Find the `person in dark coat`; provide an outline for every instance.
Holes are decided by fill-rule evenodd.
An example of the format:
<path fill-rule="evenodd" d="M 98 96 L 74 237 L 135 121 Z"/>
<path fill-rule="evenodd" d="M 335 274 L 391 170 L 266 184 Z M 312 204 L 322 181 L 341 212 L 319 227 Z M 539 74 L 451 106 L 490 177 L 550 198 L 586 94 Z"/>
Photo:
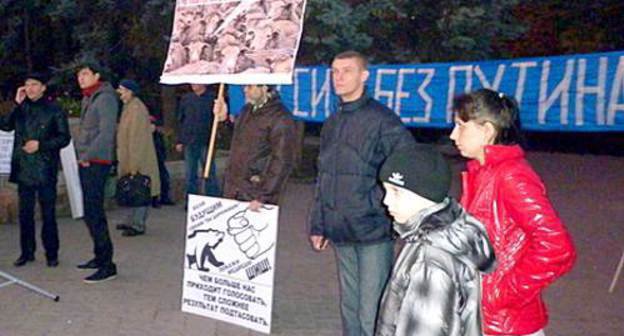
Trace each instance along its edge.
<path fill-rule="evenodd" d="M 184 153 L 186 177 L 186 194 L 198 194 L 210 196 L 221 196 L 220 189 L 216 177 L 216 170 L 214 162 L 211 164 L 209 178 L 198 177 L 198 169 L 203 172 L 206 160 L 210 131 L 212 127 L 213 119 L 213 106 L 215 98 L 215 93 L 213 88 L 203 84 L 191 84 L 192 92 L 183 96 L 178 107 L 177 116 L 179 123 L 179 127 L 177 133 L 176 151 Z M 198 187 L 198 180 L 202 183 Z"/>
<path fill-rule="evenodd" d="M 35 260 L 36 241 L 35 234 L 34 209 L 36 198 L 39 202 L 43 221 L 41 237 L 45 250 L 48 267 L 56 267 L 58 262 L 59 241 L 55 210 L 57 193 L 56 189 L 60 150 L 68 144 L 71 138 L 66 114 L 46 96 L 46 76 L 40 72 L 27 75 L 24 85 L 18 88 L 15 97 L 16 107 L 10 112 L 0 117 L 0 129 L 7 131 L 15 131 L 11 165 L 10 182 L 18 184 L 21 256 L 13 263 L 17 268 Z"/>
<path fill-rule="evenodd" d="M 395 113 L 366 94 L 365 85 L 369 75 L 366 58 L 358 52 L 351 51 L 338 54 L 332 62 L 332 77 L 335 94 L 341 99 L 338 110 L 325 121 L 321 132 L 320 149 L 315 197 L 310 216 L 310 242 L 315 250 L 323 251 L 330 241 L 336 252 L 341 293 L 341 311 L 345 335 L 373 335 L 378 307 L 384 286 L 391 272 L 393 257 L 392 223 L 382 203 L 383 191 L 377 177 L 380 166 L 389 155 L 397 148 L 414 143 L 414 139 Z"/>
<path fill-rule="evenodd" d="M 235 123 L 228 165 L 224 180 L 224 197 L 250 202 L 250 209 L 256 211 L 265 203 L 277 205 L 284 185 L 294 166 L 296 136 L 294 119 L 280 100 L 278 93 L 267 85 L 245 85 L 244 90 L 247 103 L 243 108 Z M 226 120 L 227 106 L 224 100 L 216 100 L 214 111 L 219 121 Z"/>
<path fill-rule="evenodd" d="M 167 151 L 164 137 L 163 128 L 164 124 L 162 112 L 158 109 L 152 108 L 150 111 L 150 122 L 152 123 L 153 131 L 153 140 L 156 152 L 159 171 L 161 193 L 160 196 L 153 198 L 152 207 L 157 208 L 163 205 L 175 205 L 175 202 L 172 200 L 170 192 L 170 175 L 166 166 Z"/>

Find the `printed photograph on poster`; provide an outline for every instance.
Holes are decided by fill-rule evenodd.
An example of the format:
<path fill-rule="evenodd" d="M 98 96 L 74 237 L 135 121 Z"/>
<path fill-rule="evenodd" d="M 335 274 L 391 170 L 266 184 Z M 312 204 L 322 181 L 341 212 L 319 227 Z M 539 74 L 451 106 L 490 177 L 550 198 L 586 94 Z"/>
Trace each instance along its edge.
<path fill-rule="evenodd" d="M 178 0 L 176 4 L 173 27 L 167 56 L 161 80 L 164 84 L 176 84 L 192 82 L 209 84 L 222 82 L 233 84 L 288 84 L 292 82 L 292 75 L 302 30 L 305 0 L 248 0 L 230 1 L 208 0 L 202 1 Z"/>
<path fill-rule="evenodd" d="M 188 204 L 186 242 L 184 258 L 184 274 L 182 300 L 182 310 L 234 324 L 265 333 L 270 333 L 275 262 L 275 252 L 278 224 L 278 206 L 265 205 L 258 211 L 248 210 L 248 203 L 227 199 L 194 195 L 190 195 Z"/>
<path fill-rule="evenodd" d="M 11 170 L 11 164 L 13 148 L 14 136 L 14 131 L 10 132 L 0 131 L 0 174 L 5 175 L 9 175 Z"/>

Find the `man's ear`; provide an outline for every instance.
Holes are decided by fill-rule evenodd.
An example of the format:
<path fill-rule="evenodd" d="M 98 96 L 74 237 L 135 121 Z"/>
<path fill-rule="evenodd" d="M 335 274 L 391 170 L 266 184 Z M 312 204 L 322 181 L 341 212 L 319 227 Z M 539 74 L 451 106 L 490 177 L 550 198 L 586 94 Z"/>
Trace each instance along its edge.
<path fill-rule="evenodd" d="M 366 82 L 370 75 L 370 74 L 369 70 L 364 70 L 362 73 L 361 78 L 362 82 Z"/>

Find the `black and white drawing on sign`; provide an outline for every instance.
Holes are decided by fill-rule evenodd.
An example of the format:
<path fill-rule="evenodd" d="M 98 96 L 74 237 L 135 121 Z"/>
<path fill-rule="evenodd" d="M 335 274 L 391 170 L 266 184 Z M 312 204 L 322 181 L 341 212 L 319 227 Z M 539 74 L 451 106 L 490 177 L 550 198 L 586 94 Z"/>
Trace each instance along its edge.
<path fill-rule="evenodd" d="M 223 232 L 211 229 L 205 230 L 197 230 L 195 231 L 187 237 L 187 241 L 190 246 L 187 250 L 186 256 L 188 263 L 188 268 L 192 269 L 194 265 L 196 269 L 200 271 L 209 272 L 210 268 L 207 266 L 206 262 L 215 267 L 220 267 L 225 263 L 218 261 L 213 252 L 222 241 L 225 235 Z"/>
<path fill-rule="evenodd" d="M 233 237 L 240 250 L 250 259 L 254 259 L 271 249 L 275 243 L 275 238 L 273 235 L 272 230 L 268 230 L 271 220 L 264 215 L 262 211 L 257 212 L 247 209 L 236 213 L 227 220 L 227 233 Z M 274 207 L 263 205 L 261 210 L 270 210 Z"/>

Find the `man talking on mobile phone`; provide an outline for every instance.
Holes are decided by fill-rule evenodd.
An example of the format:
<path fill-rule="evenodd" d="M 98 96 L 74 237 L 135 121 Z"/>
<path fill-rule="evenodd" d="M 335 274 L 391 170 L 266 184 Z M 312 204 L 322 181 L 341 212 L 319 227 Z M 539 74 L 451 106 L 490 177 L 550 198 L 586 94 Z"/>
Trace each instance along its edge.
<path fill-rule="evenodd" d="M 0 116 L 0 129 L 7 131 L 15 131 L 11 167 L 10 182 L 18 184 L 20 236 L 21 254 L 14 263 L 17 268 L 35 260 L 36 247 L 34 209 L 36 200 L 38 200 L 41 210 L 42 225 L 41 234 L 48 266 L 55 267 L 59 264 L 58 258 L 59 242 L 55 211 L 57 178 L 60 150 L 68 144 L 71 138 L 66 114 L 45 95 L 47 88 L 47 76 L 42 73 L 32 73 L 26 76 L 24 85 L 18 88 L 15 97 L 16 107 L 7 114 Z"/>

